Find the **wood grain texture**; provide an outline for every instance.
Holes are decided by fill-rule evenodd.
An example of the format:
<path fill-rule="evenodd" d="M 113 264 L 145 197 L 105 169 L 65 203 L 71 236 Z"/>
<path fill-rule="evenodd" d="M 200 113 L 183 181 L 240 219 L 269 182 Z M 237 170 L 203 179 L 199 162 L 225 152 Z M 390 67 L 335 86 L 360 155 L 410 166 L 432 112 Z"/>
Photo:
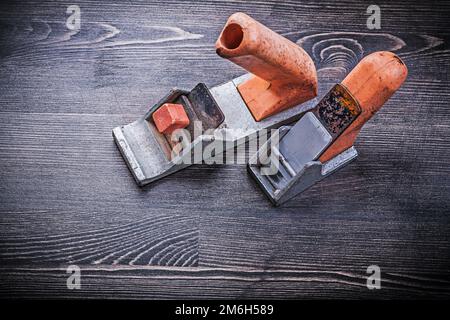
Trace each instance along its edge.
<path fill-rule="evenodd" d="M 67 3 L 48 1 L 1 2 L 0 18 L 0 296 L 31 297 L 210 298 L 415 298 L 419 297 L 448 298 L 450 291 L 450 145 L 449 80 L 450 55 L 449 2 L 435 2 L 381 1 L 382 30 L 367 30 L 365 11 L 370 2 L 232 1 L 99 2 L 82 0 L 77 3 L 81 8 L 82 27 L 78 34 L 65 28 Z M 302 46 L 312 56 L 319 73 L 319 100 L 333 84 L 342 80 L 364 55 L 379 50 L 390 50 L 399 55 L 410 69 L 406 82 L 373 119 L 364 126 L 356 142 L 360 157 L 352 164 L 278 208 L 274 208 L 247 174 L 244 165 L 195 165 L 141 189 L 137 187 L 113 141 L 111 128 L 135 120 L 174 86 L 189 89 L 201 81 L 213 86 L 242 74 L 242 69 L 215 55 L 214 43 L 229 14 L 241 10 Z M 65 265 L 76 262 L 82 268 L 82 290 L 66 290 Z M 382 269 L 382 289 L 376 291 L 365 288 L 366 268 L 375 263 Z"/>
<path fill-rule="evenodd" d="M 58 293 L 58 298 L 89 297 L 110 297 L 126 299 L 133 298 L 171 298 L 186 299 L 187 297 L 197 299 L 213 298 L 218 299 L 249 299 L 253 298 L 268 299 L 278 299 L 282 297 L 293 299 L 316 297 L 325 298 L 334 298 L 338 296 L 342 298 L 394 298 L 400 296 L 404 298 L 426 297 L 432 294 L 447 299 L 449 281 L 426 276 L 418 277 L 386 272 L 384 281 L 385 291 L 367 290 L 365 274 L 350 272 L 272 270 L 250 269 L 228 269 L 195 267 L 163 267 L 95 266 L 81 266 L 82 281 L 80 290 L 67 290 L 66 285 L 67 274 L 64 267 L 43 267 L 35 268 L 24 266 L 13 268 L 1 268 L 1 279 L 3 284 L 0 290 L 0 294 L 25 298 L 48 297 L 48 292 Z M 24 275 L 28 281 L 19 281 Z"/>

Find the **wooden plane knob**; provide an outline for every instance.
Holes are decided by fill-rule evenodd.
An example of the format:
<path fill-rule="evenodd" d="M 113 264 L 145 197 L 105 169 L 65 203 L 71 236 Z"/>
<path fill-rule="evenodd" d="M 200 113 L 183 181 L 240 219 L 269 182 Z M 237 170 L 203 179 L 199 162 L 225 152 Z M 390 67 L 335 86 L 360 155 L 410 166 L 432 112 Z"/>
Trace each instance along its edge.
<path fill-rule="evenodd" d="M 341 84 L 346 87 L 358 102 L 361 108 L 361 113 L 354 121 L 319 158 L 320 162 L 325 162 L 352 146 L 362 126 L 373 116 L 404 82 L 407 76 L 408 71 L 406 66 L 402 60 L 392 52 L 384 51 L 379 51 L 371 54 L 362 59 L 358 64 L 346 77 Z"/>
<path fill-rule="evenodd" d="M 317 76 L 315 67 L 311 58 L 302 48 L 243 13 L 236 13 L 230 16 L 216 43 L 216 51 L 220 56 L 228 59 L 252 73 L 253 77 L 238 86 L 239 91 L 256 121 L 259 121 L 283 110 L 297 105 L 313 98 L 317 95 Z"/>
<path fill-rule="evenodd" d="M 165 134 L 170 134 L 177 129 L 185 128 L 189 125 L 190 121 L 182 104 L 178 104 L 170 103 L 165 103 L 158 109 L 152 114 L 152 118 L 159 132 Z"/>

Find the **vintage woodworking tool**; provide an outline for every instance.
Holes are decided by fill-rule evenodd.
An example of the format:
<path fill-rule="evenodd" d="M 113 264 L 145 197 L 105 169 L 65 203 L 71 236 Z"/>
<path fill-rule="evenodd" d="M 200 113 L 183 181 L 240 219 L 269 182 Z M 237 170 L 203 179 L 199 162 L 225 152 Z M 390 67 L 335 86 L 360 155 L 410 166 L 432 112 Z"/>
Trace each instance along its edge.
<path fill-rule="evenodd" d="M 216 43 L 216 52 L 221 56 L 252 72 L 210 89 L 201 82 L 191 91 L 173 89 L 169 94 L 156 104 L 141 118 L 130 124 L 114 128 L 113 133 L 114 139 L 135 179 L 140 186 L 144 185 L 205 159 L 202 157 L 195 159 L 195 151 L 198 146 L 204 148 L 209 144 L 225 136 L 229 143 L 224 144 L 230 149 L 255 136 L 259 130 L 277 128 L 284 124 L 298 120 L 305 109 L 298 105 L 317 96 L 317 76 L 313 61 L 303 49 L 243 13 L 234 13 L 228 20 Z M 180 130 L 176 129 L 185 129 L 189 134 L 177 138 L 184 142 L 184 147 L 180 149 L 172 134 Z"/>
<path fill-rule="evenodd" d="M 305 113 L 295 125 L 280 127 L 276 136 L 280 143 L 274 143 L 270 140 L 266 142 L 250 160 L 248 164 L 248 170 L 271 201 L 276 205 L 281 204 L 337 170 L 341 168 L 357 157 L 357 150 L 352 146 L 361 128 L 383 105 L 402 84 L 407 77 L 407 68 L 400 58 L 393 53 L 384 51 L 372 53 L 361 60 L 357 66 L 351 71 L 341 83 L 334 86 L 313 109 Z"/>

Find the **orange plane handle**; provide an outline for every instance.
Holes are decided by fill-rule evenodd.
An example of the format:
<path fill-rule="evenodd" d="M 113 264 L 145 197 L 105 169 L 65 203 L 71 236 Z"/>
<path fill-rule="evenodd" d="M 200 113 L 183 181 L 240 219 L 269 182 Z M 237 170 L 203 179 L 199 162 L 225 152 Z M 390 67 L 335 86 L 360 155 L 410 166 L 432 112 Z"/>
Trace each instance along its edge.
<path fill-rule="evenodd" d="M 254 76 L 237 87 L 239 91 L 256 121 L 259 121 L 283 110 L 297 105 L 313 98 L 317 95 L 317 76 L 315 67 L 311 58 L 302 48 L 243 13 L 238 12 L 230 16 L 216 43 L 216 52 L 220 56 L 228 59 L 252 73 Z"/>
<path fill-rule="evenodd" d="M 327 161 L 353 145 L 358 134 L 363 125 L 373 116 L 404 82 L 407 76 L 408 71 L 406 66 L 402 60 L 392 52 L 380 51 L 371 54 L 362 59 L 358 64 L 345 78 L 342 83 L 359 103 L 361 108 L 361 113 L 354 121 L 319 158 L 322 163 Z"/>

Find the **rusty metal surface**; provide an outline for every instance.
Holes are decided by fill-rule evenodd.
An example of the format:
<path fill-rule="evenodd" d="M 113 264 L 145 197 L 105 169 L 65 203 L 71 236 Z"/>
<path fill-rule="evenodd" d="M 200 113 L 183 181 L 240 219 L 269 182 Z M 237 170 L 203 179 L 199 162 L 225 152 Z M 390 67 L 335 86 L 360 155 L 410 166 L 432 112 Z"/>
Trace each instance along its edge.
<path fill-rule="evenodd" d="M 202 125 L 204 130 L 217 128 L 225 119 L 225 117 L 211 93 L 205 84 L 199 83 L 189 94 L 187 97 L 192 105 L 193 109 Z"/>
<path fill-rule="evenodd" d="M 313 111 L 316 116 L 335 140 L 361 113 L 361 109 L 358 102 L 344 86 L 340 84 L 336 84 L 321 100 Z"/>

